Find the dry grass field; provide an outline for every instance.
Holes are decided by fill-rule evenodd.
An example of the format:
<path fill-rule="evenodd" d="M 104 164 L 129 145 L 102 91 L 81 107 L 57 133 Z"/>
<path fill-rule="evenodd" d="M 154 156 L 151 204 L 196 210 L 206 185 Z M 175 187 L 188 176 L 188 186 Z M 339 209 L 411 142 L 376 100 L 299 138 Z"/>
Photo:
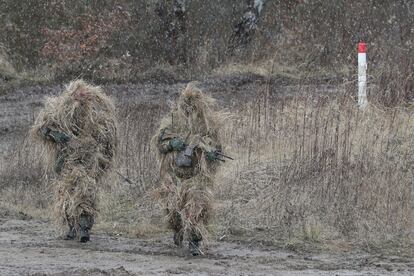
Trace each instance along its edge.
<path fill-rule="evenodd" d="M 43 95 L 59 93 L 61 86 L 42 86 L 21 88 L 1 97 L 0 104 L 5 111 L 2 117 L 0 182 L 2 234 L 0 238 L 6 250 L 0 255 L 10 258 L 9 251 L 14 250 L 10 268 L 5 268 L 5 273 L 20 273 L 33 270 L 18 263 L 20 258 L 28 258 L 39 264 L 40 274 L 48 271 L 53 275 L 103 275 L 112 271 L 113 275 L 129 275 L 138 268 L 130 259 L 143 258 L 146 263 L 152 254 L 164 256 L 159 274 L 168 274 L 175 265 L 183 274 L 202 273 L 222 275 L 214 270 L 229 265 L 231 273 L 264 273 L 276 270 L 285 275 L 298 275 L 302 273 L 329 275 L 329 271 L 335 271 L 339 275 L 350 273 L 388 275 L 398 272 L 405 276 L 413 272 L 414 210 L 413 172 L 414 126 L 413 106 L 409 102 L 390 108 L 384 107 L 375 95 L 375 86 L 371 91 L 371 105 L 365 110 L 358 109 L 354 97 L 355 83 L 343 83 L 314 85 L 289 83 L 285 78 L 243 74 L 239 75 L 219 75 L 200 81 L 199 86 L 218 100 L 220 106 L 230 114 L 222 133 L 224 141 L 224 151 L 236 160 L 224 162 L 215 179 L 215 218 L 211 226 L 212 234 L 208 243 L 208 255 L 189 270 L 181 271 L 182 252 L 171 246 L 161 210 L 152 193 L 157 182 L 158 165 L 148 143 L 160 118 L 169 109 L 169 104 L 185 86 L 185 82 L 173 84 L 108 85 L 103 88 L 117 102 L 120 144 L 117 171 L 101 189 L 100 214 L 94 233 L 96 242 L 81 250 L 90 258 L 87 252 L 102 252 L 102 258 L 108 259 L 101 270 L 88 266 L 76 266 L 58 261 L 74 249 L 73 245 L 59 244 L 49 223 L 52 188 L 49 183 L 54 173 L 44 169 L 41 159 L 42 152 L 33 145 L 27 136 L 27 132 L 41 106 Z M 37 258 L 37 250 L 45 251 L 41 248 L 50 248 L 50 259 Z M 144 274 L 154 268 L 145 266 L 140 268 Z M 9 248 L 11 242 L 19 240 L 16 248 Z M 113 270 L 109 270 L 125 264 L 127 269 Z M 249 271 L 260 263 L 260 270 Z M 214 266 L 206 262 L 217 260 Z"/>
<path fill-rule="evenodd" d="M 2 0 L 0 8 L 0 275 L 146 275 L 151 274 L 224 275 L 412 275 L 414 271 L 414 64 L 414 1 L 336 0 L 248 0 L 244 1 L 202 0 L 125 0 L 86 1 L 82 0 L 34 1 Z M 97 239 L 85 246 L 57 241 L 50 220 L 54 172 L 42 165 L 43 153 L 28 137 L 28 132 L 43 104 L 43 97 L 60 93 L 65 83 L 78 77 L 100 86 L 116 102 L 120 143 L 116 171 L 100 188 L 99 216 L 91 234 Z M 225 153 L 235 159 L 224 162 L 215 177 L 215 212 L 205 257 L 191 259 L 172 245 L 163 219 L 164 215 L 153 195 L 158 179 L 158 164 L 149 142 L 163 117 L 186 84 L 198 79 L 198 86 L 214 98 L 229 117 L 221 132 Z M 368 89 L 369 107 L 358 109 L 356 95 L 357 42 L 368 43 Z"/>
<path fill-rule="evenodd" d="M 414 213 L 413 169 L 414 129 L 413 107 L 409 104 L 393 108 L 381 107 L 374 99 L 367 110 L 359 110 L 352 96 L 353 84 L 327 85 L 323 86 L 297 85 L 272 88 L 269 81 L 263 80 L 253 91 L 251 86 L 243 86 L 238 97 L 229 97 L 229 91 L 218 92 L 212 89 L 222 108 L 227 109 L 231 115 L 222 133 L 225 143 L 225 152 L 236 159 L 224 163 L 216 178 L 216 218 L 212 226 L 214 237 L 241 238 L 249 237 L 264 240 L 295 249 L 310 243 L 319 247 L 333 241 L 347 241 L 358 244 L 366 249 L 378 248 L 390 243 L 413 241 Z M 161 220 L 162 214 L 151 193 L 157 180 L 158 167 L 148 142 L 158 124 L 158 120 L 168 109 L 168 98 L 173 98 L 183 85 L 177 85 L 168 96 L 157 95 L 146 102 L 129 100 L 123 96 L 116 95 L 117 91 L 110 92 L 113 97 L 118 98 L 118 112 L 121 141 L 117 172 L 102 190 L 100 228 L 110 232 L 127 234 L 131 236 L 144 236 L 165 231 Z M 32 146 L 25 133 L 30 122 L 25 127 L 13 130 L 16 135 L 11 143 L 4 148 L 7 155 L 1 165 L 1 180 L 2 197 L 6 202 L 31 214 L 47 214 L 48 203 L 51 198 L 51 188 L 47 183 L 53 173 L 43 170 L 38 157 L 42 153 Z M 33 117 L 40 104 L 40 99 L 29 105 L 27 117 Z"/>

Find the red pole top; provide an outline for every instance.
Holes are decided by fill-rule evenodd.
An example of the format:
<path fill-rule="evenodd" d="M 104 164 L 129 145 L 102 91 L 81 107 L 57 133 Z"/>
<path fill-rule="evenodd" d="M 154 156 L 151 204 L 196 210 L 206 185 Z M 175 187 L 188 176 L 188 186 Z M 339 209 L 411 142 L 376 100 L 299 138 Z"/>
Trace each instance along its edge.
<path fill-rule="evenodd" d="M 359 42 L 358 44 L 357 51 L 358 49 L 358 53 L 366 53 L 367 51 L 367 44 L 364 42 Z"/>

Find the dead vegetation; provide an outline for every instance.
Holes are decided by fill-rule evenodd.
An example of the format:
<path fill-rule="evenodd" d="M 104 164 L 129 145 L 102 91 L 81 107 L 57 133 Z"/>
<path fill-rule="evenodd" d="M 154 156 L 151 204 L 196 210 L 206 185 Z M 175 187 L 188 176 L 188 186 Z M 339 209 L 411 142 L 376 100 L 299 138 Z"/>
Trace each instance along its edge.
<path fill-rule="evenodd" d="M 334 0 L 330 1 L 322 0 L 309 1 L 295 0 L 262 1 L 182 0 L 177 1 L 157 0 L 134 1 L 130 0 L 100 2 L 96 1 L 64 0 L 45 3 L 26 3 L 10 0 L 0 2 L 0 32 L 5 35 L 0 37 L 0 41 L 7 49 L 10 55 L 10 62 L 21 77 L 19 81 L 23 84 L 30 82 L 59 82 L 81 77 L 94 82 L 139 82 L 143 79 L 148 80 L 148 75 L 157 75 L 157 68 L 173 68 L 164 72 L 165 76 L 159 78 L 192 80 L 209 74 L 213 71 L 228 68 L 228 64 L 241 64 L 250 67 L 252 71 L 262 71 L 255 66 L 273 59 L 278 68 L 286 68 L 296 77 L 302 78 L 312 76 L 321 79 L 338 79 L 352 80 L 356 58 L 356 45 L 359 40 L 366 40 L 369 46 L 368 54 L 370 81 L 384 87 L 380 90 L 389 104 L 395 104 L 395 98 L 406 100 L 412 98 L 413 30 L 414 6 L 410 0 L 392 1 L 359 0 L 352 1 Z"/>
<path fill-rule="evenodd" d="M 335 93 L 330 93 L 328 88 L 301 85 L 290 88 L 297 93 L 286 95 L 269 93 L 270 90 L 252 91 L 252 101 L 231 106 L 232 119 L 221 132 L 225 152 L 234 157 L 235 161 L 225 163 L 216 178 L 215 191 L 217 199 L 216 218 L 212 226 L 216 237 L 257 239 L 280 243 L 293 249 L 300 249 L 304 242 L 320 246 L 328 242 L 348 241 L 369 249 L 377 248 L 385 244 L 394 248 L 402 242 L 409 245 L 413 240 L 414 219 L 413 209 L 414 195 L 412 186 L 414 166 L 412 159 L 414 135 L 413 106 L 408 103 L 391 108 L 382 106 L 372 96 L 369 108 L 363 111 L 357 108 L 352 95 L 354 83 L 335 86 Z M 158 174 L 155 155 L 150 148 L 149 142 L 161 118 L 168 109 L 165 102 L 141 105 L 128 102 L 118 105 L 118 118 L 120 122 L 120 158 L 117 170 L 120 174 L 116 190 L 108 190 L 102 194 L 98 229 L 135 236 L 151 235 L 163 231 L 162 214 L 152 195 Z M 49 189 L 44 179 L 47 175 L 40 173 L 36 154 L 28 150 L 27 144 L 16 144 L 16 150 L 9 163 L 2 166 L 2 194 L 8 197 L 7 202 L 24 206 L 24 210 L 37 210 L 47 206 L 48 199 L 41 192 Z M 29 202 L 19 199 L 33 197 Z"/>
<path fill-rule="evenodd" d="M 363 111 L 357 108 L 345 85 L 339 95 L 309 95 L 304 88 L 299 95 L 289 100 L 272 98 L 264 92 L 247 110 L 239 111 L 232 127 L 227 128 L 228 151 L 236 156 L 237 162 L 229 163 L 218 179 L 220 188 L 218 194 L 222 200 L 220 226 L 226 226 L 223 231 L 250 234 L 265 230 L 278 235 L 266 235 L 267 240 L 286 238 L 287 244 L 301 240 L 316 241 L 338 239 L 347 239 L 377 243 L 398 238 L 413 239 L 413 216 L 412 163 L 414 125 L 412 106 L 386 109 L 373 105 Z"/>
<path fill-rule="evenodd" d="M 236 98 L 231 109 L 233 118 L 222 133 L 225 152 L 235 157 L 237 161 L 227 162 L 216 178 L 217 219 L 213 227 L 220 237 L 243 236 L 269 240 L 281 239 L 285 245 L 294 248 L 304 241 L 319 243 L 329 240 L 352 240 L 370 247 L 396 240 L 412 242 L 414 229 L 413 152 L 414 135 L 413 106 L 414 92 L 413 69 L 413 19 L 414 5 L 408 0 L 395 1 L 289 0 L 265 1 L 261 11 L 255 13 L 254 28 L 234 40 L 235 29 L 242 30 L 247 6 L 259 1 L 130 1 L 53 1 L 47 4 L 7 0 L 0 3 L 1 36 L 0 63 L 0 92 L 14 92 L 13 87 L 26 84 L 53 83 L 81 76 L 99 83 L 152 82 L 165 84 L 179 81 L 199 79 L 210 74 L 223 75 L 258 74 L 262 80 L 271 77 L 285 80 L 280 92 L 274 89 L 252 90 L 249 102 L 242 103 Z M 120 148 L 117 189 L 109 188 L 102 195 L 100 227 L 108 231 L 141 236 L 163 231 L 160 221 L 163 215 L 152 196 L 158 173 L 156 159 L 149 144 L 161 117 L 169 110 L 165 101 L 137 104 L 127 99 L 118 104 Z M 47 208 L 49 200 L 48 172 L 41 169 L 39 158 L 41 152 L 26 141 L 22 131 L 7 157 L 7 162 L 0 165 L 0 196 L 13 206 L 31 214 Z M 360 40 L 368 41 L 368 68 L 371 106 L 365 111 L 357 109 L 354 101 L 356 58 L 355 44 Z M 187 7 L 178 9 L 175 5 L 187 2 Z M 237 97 L 237 93 L 229 93 L 222 97 Z"/>

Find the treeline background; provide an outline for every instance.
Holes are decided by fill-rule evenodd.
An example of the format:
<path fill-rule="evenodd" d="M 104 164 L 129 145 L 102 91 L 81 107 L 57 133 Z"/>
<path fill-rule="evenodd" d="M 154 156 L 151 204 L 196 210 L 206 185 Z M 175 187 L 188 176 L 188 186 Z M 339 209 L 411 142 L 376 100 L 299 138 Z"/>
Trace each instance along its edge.
<path fill-rule="evenodd" d="M 370 81 L 381 86 L 381 90 L 388 104 L 413 98 L 413 61 L 414 3 L 409 0 L 386 1 L 382 0 L 347 1 L 343 0 L 249 0 L 245 1 L 217 0 L 143 0 L 139 1 L 87 0 L 22 1 L 2 0 L 0 4 L 0 76 L 6 80 L 64 81 L 80 76 L 98 82 L 136 82 L 149 79 L 163 81 L 171 81 L 195 79 L 218 70 L 230 64 L 238 64 L 257 72 L 289 74 L 297 78 L 311 77 L 328 80 L 351 80 L 355 79 L 356 43 L 364 39 L 369 45 L 369 65 Z"/>

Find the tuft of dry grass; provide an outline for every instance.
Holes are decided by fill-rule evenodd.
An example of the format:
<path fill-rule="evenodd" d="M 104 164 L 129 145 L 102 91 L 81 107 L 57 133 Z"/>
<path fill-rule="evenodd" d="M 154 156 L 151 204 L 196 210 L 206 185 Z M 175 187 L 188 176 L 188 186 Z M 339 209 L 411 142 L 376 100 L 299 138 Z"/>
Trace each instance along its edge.
<path fill-rule="evenodd" d="M 51 199 L 50 194 L 50 188 L 46 179 L 49 172 L 43 171 L 43 161 L 38 157 L 42 155 L 42 149 L 32 145 L 27 137 L 21 136 L 15 140 L 15 143 L 10 147 L 13 149 L 8 155 L 4 157 L 4 162 L 0 163 L 0 198 L 4 209 L 12 210 L 14 209 L 32 215 L 36 214 L 41 217 L 45 217 L 45 211 L 48 207 L 48 203 Z"/>

